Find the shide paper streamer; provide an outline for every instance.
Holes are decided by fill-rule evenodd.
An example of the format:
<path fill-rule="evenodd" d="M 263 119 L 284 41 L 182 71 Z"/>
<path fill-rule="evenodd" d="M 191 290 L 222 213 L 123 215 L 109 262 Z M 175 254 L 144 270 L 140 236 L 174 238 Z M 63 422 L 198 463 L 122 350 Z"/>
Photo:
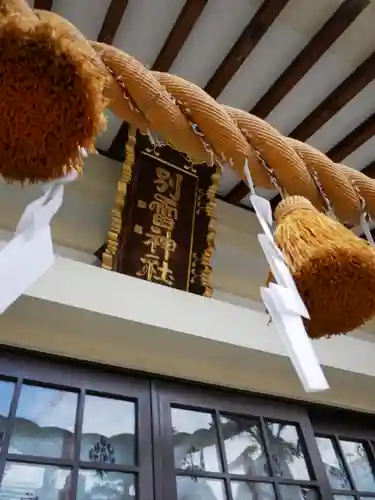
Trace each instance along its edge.
<path fill-rule="evenodd" d="M 0 282 L 2 286 L 0 296 L 0 315 L 8 308 L 34 283 L 54 264 L 55 257 L 53 250 L 50 222 L 63 203 L 64 185 L 75 180 L 79 174 L 74 172 L 64 177 L 40 186 L 44 192 L 43 196 L 29 204 L 24 211 L 18 224 L 13 238 L 0 252 Z"/>
<path fill-rule="evenodd" d="M 285 263 L 283 255 L 274 242 L 272 231 L 272 209 L 269 201 L 256 194 L 248 165 L 246 164 L 244 170 L 249 185 L 251 202 L 264 233 L 258 235 L 258 239 L 265 256 L 270 266 L 273 275 L 277 283 L 269 283 L 268 287 L 261 287 L 261 297 L 271 317 L 272 321 L 282 340 L 299 378 L 306 392 L 317 392 L 330 389 L 313 348 L 312 343 L 306 332 L 302 318 L 309 319 L 309 314 L 300 296 L 293 279 Z"/>

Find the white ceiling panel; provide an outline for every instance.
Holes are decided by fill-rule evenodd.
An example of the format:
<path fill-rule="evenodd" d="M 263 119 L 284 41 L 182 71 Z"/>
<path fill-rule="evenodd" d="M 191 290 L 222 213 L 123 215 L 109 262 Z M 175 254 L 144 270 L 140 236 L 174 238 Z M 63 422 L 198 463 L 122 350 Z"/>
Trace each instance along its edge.
<path fill-rule="evenodd" d="M 289 0 L 285 8 L 279 18 L 280 21 L 285 23 L 292 28 L 310 38 L 314 35 L 343 2 L 343 0 L 325 0 L 321 1 L 313 0 Z"/>
<path fill-rule="evenodd" d="M 287 67 L 325 22 L 336 10 L 342 0 L 327 0 L 320 2 L 313 0 L 291 0 L 274 23 L 270 27 L 265 35 L 219 97 L 219 101 L 247 110 L 251 109 Z"/>
<path fill-rule="evenodd" d="M 110 0 L 54 0 L 53 5 L 53 11 L 64 17 L 71 22 L 90 40 L 96 40 L 98 36 L 110 3 Z"/>
<path fill-rule="evenodd" d="M 371 83 L 351 101 L 336 114 L 308 140 L 310 144 L 327 153 L 327 151 L 345 137 L 375 111 L 375 81 Z M 374 160 L 375 158 L 375 149 L 374 151 Z"/>
<path fill-rule="evenodd" d="M 273 110 L 267 117 L 267 121 L 280 130 L 283 134 L 287 135 L 317 106 L 352 72 L 351 66 L 347 63 L 341 60 L 338 56 L 331 52 L 327 51 L 316 64 L 300 81 Z"/>
<path fill-rule="evenodd" d="M 249 110 L 260 98 L 285 69 L 293 58 L 297 55 L 307 42 L 308 40 L 294 30 L 277 21 L 275 21 L 266 34 L 255 48 L 218 98 L 219 102 L 231 105 L 242 109 Z"/>
<path fill-rule="evenodd" d="M 261 1 L 257 0 L 236 0 L 236 7 L 233 9 L 233 3 L 227 0 L 211 0 L 206 6 L 171 68 L 170 72 L 178 75 L 204 87 L 215 72 L 257 10 Z"/>
<path fill-rule="evenodd" d="M 361 170 L 367 166 L 375 160 L 375 136 L 371 138 L 351 154 L 341 162 L 344 164 L 353 168 Z"/>
<path fill-rule="evenodd" d="M 160 51 L 170 32 L 184 4 L 184 0 L 130 0 L 114 39 L 113 45 L 132 55 L 144 64 L 151 67 Z"/>
<path fill-rule="evenodd" d="M 374 28 L 375 12 L 375 1 L 371 0 L 369 5 L 348 28 L 332 47 L 332 50 L 344 60 L 355 66 L 361 61 L 365 59 L 375 48 L 375 32 Z"/>

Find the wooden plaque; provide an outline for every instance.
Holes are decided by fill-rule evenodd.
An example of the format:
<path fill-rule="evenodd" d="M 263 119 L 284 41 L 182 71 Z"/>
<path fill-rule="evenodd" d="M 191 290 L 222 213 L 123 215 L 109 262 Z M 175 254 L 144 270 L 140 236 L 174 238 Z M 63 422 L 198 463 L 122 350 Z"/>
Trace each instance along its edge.
<path fill-rule="evenodd" d="M 123 173 L 118 185 L 116 204 L 107 246 L 103 256 L 103 266 L 114 271 L 200 295 L 211 296 L 212 290 L 209 280 L 211 272 L 210 260 L 214 249 L 215 229 L 214 213 L 216 204 L 216 191 L 220 176 L 218 169 L 214 166 L 203 165 L 193 166 L 180 154 L 165 146 L 155 151 L 144 138 L 138 138 L 135 150 L 129 138 Z"/>

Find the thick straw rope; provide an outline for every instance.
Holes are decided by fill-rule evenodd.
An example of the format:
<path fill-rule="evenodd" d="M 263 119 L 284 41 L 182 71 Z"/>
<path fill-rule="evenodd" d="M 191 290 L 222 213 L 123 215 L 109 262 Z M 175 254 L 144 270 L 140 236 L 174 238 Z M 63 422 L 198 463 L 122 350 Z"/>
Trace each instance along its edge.
<path fill-rule="evenodd" d="M 173 147 L 186 154 L 194 163 L 215 162 L 232 166 L 242 178 L 245 161 L 247 160 L 256 187 L 274 189 L 265 165 L 272 170 L 279 186 L 289 195 L 300 195 L 308 198 L 317 209 L 323 210 L 327 208 L 322 192 L 328 199 L 337 218 L 346 223 L 357 224 L 363 211 L 363 201 L 369 215 L 375 219 L 375 181 L 352 168 L 334 163 L 325 154 L 302 142 L 282 136 L 276 129 L 261 119 L 244 111 L 219 104 L 199 87 L 175 75 L 149 70 L 133 57 L 112 46 L 96 42 L 90 42 L 95 63 L 106 76 L 107 82 L 104 92 L 108 108 L 117 116 L 142 132 L 157 132 Z M 76 37 L 78 31 L 68 22 L 53 13 L 38 11 L 37 13 L 44 21 L 63 24 L 64 36 L 72 28 Z"/>

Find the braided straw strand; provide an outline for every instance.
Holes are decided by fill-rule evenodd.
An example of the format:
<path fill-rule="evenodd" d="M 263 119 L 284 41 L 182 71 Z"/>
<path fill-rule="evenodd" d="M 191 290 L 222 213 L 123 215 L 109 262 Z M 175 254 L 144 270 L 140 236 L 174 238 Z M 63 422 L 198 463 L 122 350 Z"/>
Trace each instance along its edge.
<path fill-rule="evenodd" d="M 166 88 L 162 86 L 150 71 L 133 57 L 109 45 L 101 44 L 101 57 L 106 66 L 119 78 L 131 99 L 146 118 L 154 131 L 158 132 L 176 148 L 180 151 L 188 153 L 193 162 L 199 163 L 208 161 L 209 157 L 200 138 L 194 133 L 187 118 L 176 104 L 173 98 Z"/>
<path fill-rule="evenodd" d="M 375 182 L 354 169 L 336 164 L 320 151 L 299 141 L 285 137 L 265 121 L 242 110 L 218 104 L 199 87 L 175 75 L 150 71 L 140 64 L 127 66 L 128 55 L 111 47 L 106 53 L 105 62 L 121 80 L 130 96 L 137 104 L 141 113 L 149 118 L 151 128 L 161 133 L 175 149 L 181 150 L 195 161 L 198 156 L 187 140 L 186 136 L 197 137 L 197 133 L 191 126 L 182 130 L 174 128 L 173 135 L 167 133 L 165 123 L 169 120 L 175 123 L 170 113 L 170 104 L 165 106 L 164 101 L 155 103 L 155 93 L 161 86 L 170 95 L 181 113 L 186 116 L 188 121 L 196 125 L 203 139 L 214 154 L 215 160 L 230 164 L 242 179 L 244 163 L 247 158 L 256 186 L 268 189 L 273 188 L 268 174 L 259 157 L 273 170 L 280 185 L 288 194 L 305 196 L 319 210 L 325 210 L 325 202 L 317 187 L 315 177 L 319 181 L 325 194 L 330 201 L 336 216 L 344 223 L 358 224 L 361 213 L 361 196 L 365 201 L 369 214 L 375 216 Z M 149 76 L 147 88 L 135 85 L 141 74 L 143 83 L 145 71 Z M 157 86 L 151 91 L 149 85 Z M 99 48 L 102 44 L 95 43 Z"/>
<path fill-rule="evenodd" d="M 311 146 L 283 135 L 265 121 L 242 110 L 220 104 L 198 86 L 175 75 L 150 70 L 130 55 L 110 45 L 86 40 L 88 50 L 83 50 L 91 64 L 97 68 L 105 80 L 103 99 L 106 106 L 119 118 L 142 133 L 155 132 L 161 135 L 166 142 L 179 151 L 187 155 L 193 163 L 228 164 L 244 180 L 244 165 L 247 160 L 256 186 L 268 189 L 273 188 L 266 166 L 272 171 L 283 192 L 289 195 L 301 195 L 308 199 L 315 208 L 322 211 L 327 208 L 326 197 L 338 219 L 345 223 L 358 224 L 365 205 L 368 214 L 375 218 L 375 180 L 347 166 L 335 163 L 324 154 Z M 71 24 L 56 14 L 34 11 L 44 22 L 66 24 L 67 30 L 62 30 L 63 36 L 77 36 L 77 43 L 83 44 L 83 35 L 73 32 Z M 15 10 L 26 16 L 33 12 L 22 0 L 0 0 L 0 16 Z"/>

